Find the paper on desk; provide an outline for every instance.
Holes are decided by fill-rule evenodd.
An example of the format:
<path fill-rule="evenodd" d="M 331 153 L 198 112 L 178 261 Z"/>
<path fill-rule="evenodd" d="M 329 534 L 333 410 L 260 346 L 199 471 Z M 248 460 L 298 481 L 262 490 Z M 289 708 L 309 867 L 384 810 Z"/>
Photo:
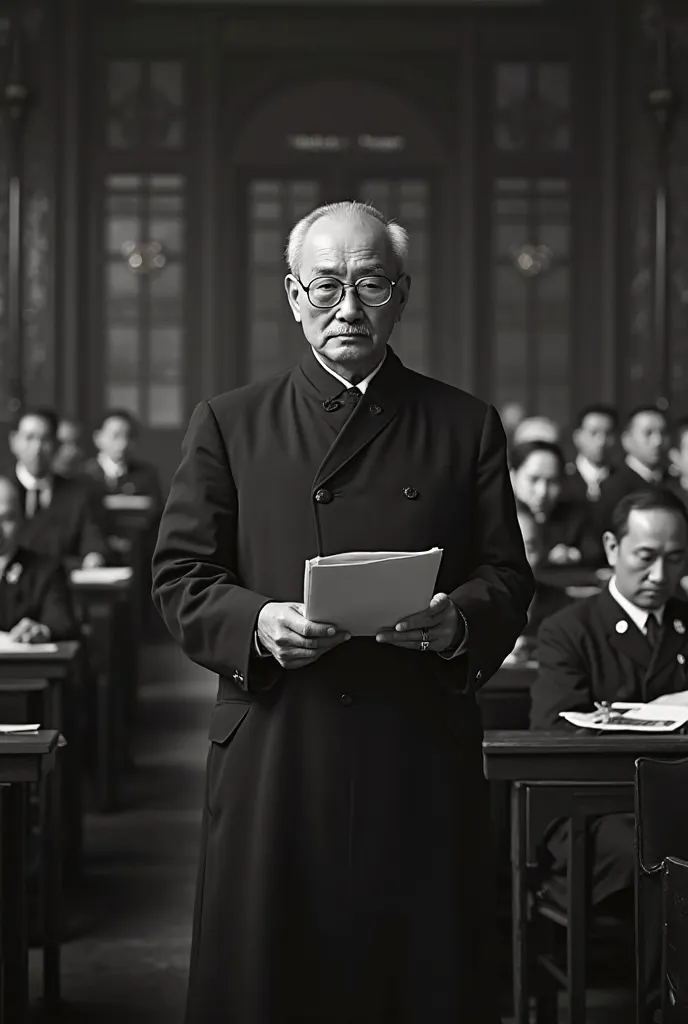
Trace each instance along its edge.
<path fill-rule="evenodd" d="M 119 493 L 117 494 L 108 494 L 103 497 L 103 503 L 106 508 L 112 510 L 149 510 L 152 506 L 152 498 L 147 495 L 132 495 Z"/>
<path fill-rule="evenodd" d="M 671 705 L 677 707 L 688 707 L 688 690 L 673 693 L 669 693 L 661 696 L 648 703 L 651 705 Z"/>
<path fill-rule="evenodd" d="M 70 576 L 72 582 L 76 584 L 81 583 L 114 583 L 129 580 L 132 576 L 133 569 L 129 566 L 116 567 L 104 566 L 103 567 L 85 568 L 80 568 L 72 570 Z"/>
<path fill-rule="evenodd" d="M 40 724 L 0 724 L 0 734 L 17 734 L 34 733 L 40 730 Z"/>
<path fill-rule="evenodd" d="M 575 726 L 603 731 L 622 731 L 667 732 L 676 730 L 688 722 L 688 706 L 678 706 L 666 704 L 614 702 L 611 706 L 613 714 L 611 720 L 605 722 L 603 713 L 597 711 L 588 713 L 572 712 L 560 712 L 560 716 Z"/>
<path fill-rule="evenodd" d="M 373 635 L 382 628 L 393 626 L 404 617 L 419 611 L 428 606 L 432 596 L 443 552 L 439 547 L 419 552 L 385 552 L 381 551 L 351 552 L 313 558 L 305 561 L 304 592 L 305 615 L 312 621 L 331 624 L 354 635 Z"/>
<path fill-rule="evenodd" d="M 30 644 L 31 643 L 18 642 L 10 639 L 10 634 L 7 632 L 0 631 L 0 654 L 8 653 L 13 654 L 17 653 L 22 654 L 51 653 L 57 652 L 58 648 L 56 644 L 51 642 Z"/>

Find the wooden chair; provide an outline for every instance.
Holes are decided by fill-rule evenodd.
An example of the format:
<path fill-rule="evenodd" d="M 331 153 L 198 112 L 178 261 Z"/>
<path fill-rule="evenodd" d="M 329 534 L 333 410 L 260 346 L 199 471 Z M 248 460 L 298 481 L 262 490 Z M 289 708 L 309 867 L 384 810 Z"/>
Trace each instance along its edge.
<path fill-rule="evenodd" d="M 688 860 L 688 811 L 685 804 L 685 795 L 688 790 L 688 758 L 669 761 L 652 758 L 638 758 L 636 762 L 635 787 L 636 850 L 636 926 L 637 1020 L 639 1024 L 643 1021 L 644 1003 L 648 982 L 645 976 L 644 939 L 646 932 L 646 916 L 649 902 L 661 899 L 658 883 L 668 856 Z M 662 972 L 662 1002 L 666 1000 L 666 963 Z M 663 1011 L 662 1024 L 668 1021 L 688 1020 L 688 1016 L 665 1016 Z M 671 880 L 677 879 L 678 870 L 674 867 Z M 685 966 L 680 972 L 685 976 Z"/>
<path fill-rule="evenodd" d="M 670 856 L 665 859 L 662 878 L 663 884 L 663 974 L 661 1024 L 687 1024 L 688 1020 L 688 861 Z"/>

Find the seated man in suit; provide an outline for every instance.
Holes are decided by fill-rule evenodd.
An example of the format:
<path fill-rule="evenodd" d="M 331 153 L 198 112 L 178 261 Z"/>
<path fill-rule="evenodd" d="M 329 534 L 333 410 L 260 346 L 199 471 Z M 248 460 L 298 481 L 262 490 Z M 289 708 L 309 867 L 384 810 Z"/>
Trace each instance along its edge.
<path fill-rule="evenodd" d="M 109 551 L 100 522 L 98 509 L 87 484 L 61 476 L 52 470 L 52 461 L 56 448 L 57 420 L 52 411 L 40 409 L 23 413 L 9 436 L 10 448 L 16 460 L 15 470 L 24 520 L 17 540 L 24 547 L 62 558 L 77 558 L 85 568 L 104 565 L 108 559 Z"/>
<path fill-rule="evenodd" d="M 575 460 L 566 466 L 566 475 L 562 492 L 564 498 L 573 501 L 597 501 L 600 496 L 602 484 L 609 478 L 614 468 L 611 462 L 611 453 L 614 444 L 618 421 L 616 410 L 607 405 L 587 405 L 578 415 L 576 426 L 572 435 L 572 440 L 577 452 Z"/>
<path fill-rule="evenodd" d="M 600 497 L 597 506 L 597 520 L 600 533 L 610 529 L 613 512 L 621 498 L 628 494 L 643 488 L 656 486 L 676 489 L 667 465 L 670 442 L 670 425 L 665 412 L 653 406 L 643 406 L 635 409 L 630 415 L 621 436 L 621 441 L 625 454 L 624 464 L 601 485 Z"/>
<path fill-rule="evenodd" d="M 613 513 L 611 530 L 604 534 L 604 546 L 613 574 L 607 589 L 556 614 L 541 625 L 537 645 L 538 675 L 531 691 L 531 729 L 570 728 L 559 715 L 563 710 L 592 711 L 598 701 L 649 701 L 661 695 L 688 689 L 688 601 L 673 596 L 684 570 L 688 537 L 687 512 L 677 496 L 657 487 L 624 496 Z M 610 815 L 599 818 L 592 826 L 592 905 L 622 901 L 632 895 L 634 868 L 634 827 L 632 815 Z M 546 843 L 552 863 L 546 890 L 559 902 L 565 894 L 567 826 L 557 825 Z M 654 921 L 652 938 L 648 945 L 648 977 L 656 977 L 658 961 L 658 924 Z"/>
<path fill-rule="evenodd" d="M 93 435 L 93 440 L 98 453 L 96 457 L 87 461 L 84 469 L 86 474 L 104 488 L 107 493 L 150 496 L 156 509 L 162 505 L 160 485 L 156 469 L 152 464 L 139 459 L 134 454 L 138 431 L 135 419 L 126 410 L 111 410 L 106 412 Z"/>
<path fill-rule="evenodd" d="M 599 538 L 587 503 L 567 501 L 561 497 L 565 460 L 559 445 L 546 441 L 532 441 L 514 446 L 510 454 L 512 483 L 518 506 L 529 510 L 541 528 L 545 550 L 544 563 L 562 565 L 576 564 L 598 566 L 603 558 Z"/>
<path fill-rule="evenodd" d="M 61 419 L 58 426 L 57 439 L 57 448 L 52 463 L 53 471 L 65 477 L 75 477 L 80 475 L 83 471 L 86 458 L 82 443 L 82 426 L 76 420 L 68 419 Z"/>
<path fill-rule="evenodd" d="M 20 505 L 19 489 L 11 478 L 0 476 L 0 631 L 8 633 L 13 641 L 32 643 L 77 639 L 79 634 L 65 573 L 58 558 L 24 549 L 17 544 L 17 538 L 22 519 Z"/>
<path fill-rule="evenodd" d="M 536 574 L 536 589 L 528 610 L 528 620 L 525 630 L 517 642 L 512 652 L 506 659 L 507 663 L 518 664 L 534 659 L 535 653 L 536 638 L 541 624 L 544 620 L 570 604 L 572 600 L 564 589 L 538 580 Z M 535 573 L 545 554 L 544 542 L 542 529 L 531 512 L 523 506 L 519 506 L 517 510 L 518 520 L 522 535 L 527 559 Z"/>

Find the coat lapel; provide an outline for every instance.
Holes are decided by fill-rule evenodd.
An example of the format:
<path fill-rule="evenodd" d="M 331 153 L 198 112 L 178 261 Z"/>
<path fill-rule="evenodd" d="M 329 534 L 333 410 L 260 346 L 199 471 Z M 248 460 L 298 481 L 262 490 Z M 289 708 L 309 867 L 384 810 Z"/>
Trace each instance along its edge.
<path fill-rule="evenodd" d="M 607 588 L 598 596 L 600 616 L 611 645 L 615 647 L 620 653 L 630 658 L 646 671 L 650 667 L 652 659 L 652 651 L 645 637 L 613 597 Z"/>
<path fill-rule="evenodd" d="M 403 386 L 404 368 L 397 356 L 388 348 L 385 363 L 373 379 L 363 396 L 333 441 L 317 471 L 312 486 L 316 489 L 326 483 L 357 455 L 397 417 L 403 398 Z M 342 389 L 336 380 L 322 367 L 309 349 L 301 365 L 301 371 L 311 385 L 317 388 L 324 400 L 340 393 Z M 324 417 L 329 414 L 323 410 Z"/>
<path fill-rule="evenodd" d="M 684 650 L 688 643 L 688 616 L 682 603 L 669 599 L 664 611 L 662 632 L 660 645 L 653 667 L 653 676 L 672 663 L 676 664 L 678 654 Z"/>

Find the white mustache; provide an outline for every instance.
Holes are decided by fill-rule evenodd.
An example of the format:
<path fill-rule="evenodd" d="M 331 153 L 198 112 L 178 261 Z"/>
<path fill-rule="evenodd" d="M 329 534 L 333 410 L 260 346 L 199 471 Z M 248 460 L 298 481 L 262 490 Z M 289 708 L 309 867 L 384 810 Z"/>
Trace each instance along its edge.
<path fill-rule="evenodd" d="M 344 336 L 369 336 L 369 331 L 365 328 L 356 328 L 354 329 L 349 328 L 345 329 L 331 329 L 325 332 L 325 337 Z"/>

